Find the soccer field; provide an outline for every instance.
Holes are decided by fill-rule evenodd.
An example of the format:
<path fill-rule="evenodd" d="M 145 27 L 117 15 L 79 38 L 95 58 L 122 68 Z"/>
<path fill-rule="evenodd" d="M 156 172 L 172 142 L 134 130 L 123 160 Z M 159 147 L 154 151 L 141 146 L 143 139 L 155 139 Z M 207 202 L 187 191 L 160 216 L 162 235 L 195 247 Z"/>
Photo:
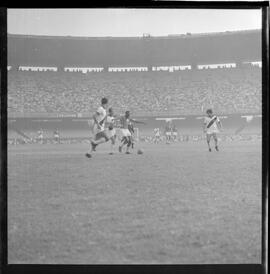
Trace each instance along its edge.
<path fill-rule="evenodd" d="M 8 263 L 49 264 L 167 264 L 186 264 L 261 263 L 261 143 L 257 141 L 235 141 L 221 143 L 219 152 L 208 152 L 205 142 L 177 143 L 171 145 L 142 143 L 140 147 L 144 149 L 144 155 L 137 155 L 135 151 L 131 155 L 121 154 L 108 155 L 109 146 L 100 147 L 92 159 L 87 159 L 84 155 L 89 145 L 81 144 L 39 145 L 35 144 L 8 146 Z"/>

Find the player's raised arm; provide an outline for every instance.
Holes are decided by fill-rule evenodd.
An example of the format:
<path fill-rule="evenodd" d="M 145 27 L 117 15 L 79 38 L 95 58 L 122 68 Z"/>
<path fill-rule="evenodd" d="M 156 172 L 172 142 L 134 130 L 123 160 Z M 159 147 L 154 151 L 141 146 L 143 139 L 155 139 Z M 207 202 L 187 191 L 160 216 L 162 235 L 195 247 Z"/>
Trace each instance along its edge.
<path fill-rule="evenodd" d="M 224 130 L 223 129 L 223 127 L 221 122 L 219 118 L 217 118 L 217 124 L 220 131 Z"/>
<path fill-rule="evenodd" d="M 147 124 L 145 122 L 132 119 L 129 120 L 131 121 L 138 124 Z"/>

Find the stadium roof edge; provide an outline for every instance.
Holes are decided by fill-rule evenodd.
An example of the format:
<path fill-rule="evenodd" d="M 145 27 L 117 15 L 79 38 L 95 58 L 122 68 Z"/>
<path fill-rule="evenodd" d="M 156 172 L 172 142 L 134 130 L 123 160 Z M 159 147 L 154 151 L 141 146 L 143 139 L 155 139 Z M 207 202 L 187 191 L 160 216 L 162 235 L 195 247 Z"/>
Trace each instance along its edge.
<path fill-rule="evenodd" d="M 94 37 L 72 36 L 60 36 L 38 35 L 15 34 L 8 33 L 8 38 L 27 38 L 48 39 L 60 39 L 81 40 L 127 40 L 132 39 L 130 40 L 141 39 L 167 39 L 192 38 L 208 36 L 219 36 L 237 34 L 241 34 L 256 33 L 260 31 L 260 29 L 254 29 L 250 30 L 246 30 L 230 31 L 221 32 L 201 33 L 197 33 L 175 34 L 170 34 L 166 36 L 146 36 L 124 37 L 115 37 L 111 36 L 99 37 Z"/>

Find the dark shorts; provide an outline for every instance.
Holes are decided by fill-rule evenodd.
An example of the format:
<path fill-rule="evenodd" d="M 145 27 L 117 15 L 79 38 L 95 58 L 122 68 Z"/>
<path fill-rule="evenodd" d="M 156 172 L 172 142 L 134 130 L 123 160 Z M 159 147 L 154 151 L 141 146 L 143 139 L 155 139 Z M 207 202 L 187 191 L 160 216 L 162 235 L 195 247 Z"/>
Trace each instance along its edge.
<path fill-rule="evenodd" d="M 206 134 L 207 140 L 210 140 L 212 136 L 214 139 L 217 139 L 217 137 L 216 133 L 208 133 Z"/>
<path fill-rule="evenodd" d="M 105 131 L 100 131 L 102 132 L 98 132 L 95 136 L 95 140 L 98 140 L 102 138 L 105 138 L 106 141 L 110 140 L 109 139 Z"/>

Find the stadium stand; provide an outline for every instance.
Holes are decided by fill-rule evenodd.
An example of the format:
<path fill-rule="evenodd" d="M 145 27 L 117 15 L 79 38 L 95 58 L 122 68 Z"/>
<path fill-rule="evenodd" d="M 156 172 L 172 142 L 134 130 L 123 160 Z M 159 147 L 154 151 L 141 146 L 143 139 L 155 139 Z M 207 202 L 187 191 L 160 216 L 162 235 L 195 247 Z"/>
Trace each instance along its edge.
<path fill-rule="evenodd" d="M 144 72 L 92 73 L 50 72 L 29 72 L 12 70 L 8 72 L 8 112 L 17 114 L 24 113 L 92 113 L 99 103 L 99 98 L 106 96 L 117 113 L 123 113 L 127 108 L 137 115 L 148 115 L 167 113 L 173 113 L 185 115 L 200 114 L 208 107 L 213 107 L 217 113 L 255 113 L 261 111 L 261 69 L 257 67 L 247 67 L 245 68 L 235 68 L 209 69 L 171 72 Z"/>

